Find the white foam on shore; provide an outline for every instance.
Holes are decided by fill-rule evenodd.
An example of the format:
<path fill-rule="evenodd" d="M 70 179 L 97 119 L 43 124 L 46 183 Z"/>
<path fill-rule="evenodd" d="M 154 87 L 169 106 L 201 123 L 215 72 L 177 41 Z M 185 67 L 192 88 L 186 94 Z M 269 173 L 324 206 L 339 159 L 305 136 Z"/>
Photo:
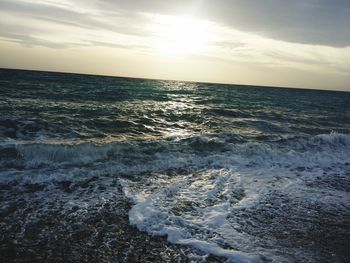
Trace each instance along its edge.
<path fill-rule="evenodd" d="M 143 180 L 139 182 L 123 180 L 122 185 L 127 196 L 133 200 L 135 204 L 129 213 L 130 224 L 137 226 L 139 230 L 146 231 L 153 235 L 162 235 L 167 236 L 168 241 L 177 244 L 189 245 L 204 252 L 226 258 L 230 262 L 261 262 L 264 257 L 274 262 L 291 261 L 275 253 L 273 249 L 259 247 L 260 238 L 249 232 L 244 231 L 240 222 L 247 209 L 279 209 L 283 212 L 284 206 L 276 207 L 267 201 L 276 193 L 282 193 L 292 200 L 301 200 L 308 205 L 317 204 L 330 208 L 346 206 L 350 199 L 345 193 L 334 189 L 310 189 L 305 184 L 305 180 L 322 176 L 325 170 L 322 168 L 338 167 L 349 162 L 349 139 L 345 136 L 331 135 L 317 137 L 303 144 L 299 141 L 293 143 L 294 149 L 286 150 L 275 145 L 257 144 L 235 146 L 233 153 L 212 156 L 211 166 L 191 175 L 170 177 L 161 174 L 156 177 L 152 177 L 152 181 Z M 252 223 L 258 228 L 260 223 L 253 219 Z M 303 253 L 302 248 L 296 248 L 295 253 Z M 216 166 L 225 167 L 217 170 Z M 300 172 L 296 170 L 301 167 Z"/>
<path fill-rule="evenodd" d="M 239 233 L 231 227 L 226 218 L 234 212 L 235 206 L 241 206 L 240 202 L 244 200 L 246 207 L 248 199 L 255 199 L 253 195 L 246 199 L 243 198 L 242 187 L 238 174 L 228 170 L 222 169 L 220 170 L 212 170 L 184 178 L 178 178 L 172 181 L 165 187 L 163 186 L 157 190 L 146 194 L 133 193 L 132 188 L 128 186 L 127 181 L 123 180 L 124 193 L 136 203 L 129 213 L 130 224 L 137 226 L 141 230 L 146 231 L 153 235 L 166 235 L 169 242 L 177 244 L 189 245 L 204 252 L 226 258 L 231 262 L 260 262 L 260 256 L 247 253 L 241 252 L 245 248 L 241 246 L 238 251 L 232 248 L 228 249 L 224 249 L 220 244 L 230 245 L 230 237 L 234 236 L 235 239 L 244 240 L 247 244 L 251 238 L 245 234 Z"/>
<path fill-rule="evenodd" d="M 350 199 L 347 193 L 336 188 L 310 188 L 304 182 L 316 182 L 328 171 L 336 172 L 344 177 L 348 176 L 345 170 L 350 164 L 350 136 L 342 134 L 318 135 L 309 139 L 293 139 L 282 142 L 266 143 L 251 142 L 225 145 L 223 141 L 212 142 L 206 138 L 195 138 L 194 142 L 190 140 L 171 142 L 161 141 L 153 144 L 119 143 L 104 145 L 83 144 L 79 145 L 51 145 L 39 144 L 17 145 L 18 159 L 1 160 L 3 166 L 18 162 L 24 166 L 21 171 L 10 167 L 0 175 L 0 182 L 8 184 L 12 181 L 22 184 L 38 183 L 54 189 L 59 181 L 81 181 L 97 176 L 105 190 L 99 190 L 97 185 L 91 199 L 80 202 L 78 195 L 77 201 L 71 200 L 80 205 L 91 202 L 107 193 L 113 195 L 112 181 L 117 178 L 125 194 L 135 203 L 129 213 L 130 224 L 152 235 L 166 236 L 169 242 L 186 245 L 217 256 L 223 257 L 232 262 L 259 262 L 266 258 L 274 262 L 289 261 L 276 252 L 278 245 L 268 236 L 261 238 L 261 233 L 264 229 L 264 215 L 254 215 L 257 217 L 247 217 L 247 211 L 253 211 L 265 208 L 273 214 L 276 210 L 282 216 L 288 216 L 287 210 L 294 207 L 294 202 L 301 207 L 299 216 L 309 212 L 304 206 L 319 206 L 343 213 L 344 208 L 349 207 Z M 270 199 L 277 198 L 282 194 L 287 200 L 292 200 L 290 204 L 273 203 Z M 295 253 L 304 254 L 296 248 Z M 211 149 L 217 145 L 219 149 Z"/>

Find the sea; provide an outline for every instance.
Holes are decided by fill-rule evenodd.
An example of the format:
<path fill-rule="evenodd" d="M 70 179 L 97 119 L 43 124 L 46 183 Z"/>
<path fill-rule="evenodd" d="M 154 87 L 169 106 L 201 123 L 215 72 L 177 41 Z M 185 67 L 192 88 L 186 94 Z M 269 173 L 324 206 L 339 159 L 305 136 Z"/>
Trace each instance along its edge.
<path fill-rule="evenodd" d="M 20 70 L 0 69 L 0 262 L 266 262 L 350 262 L 350 92 L 344 92 L 173 81 Z"/>

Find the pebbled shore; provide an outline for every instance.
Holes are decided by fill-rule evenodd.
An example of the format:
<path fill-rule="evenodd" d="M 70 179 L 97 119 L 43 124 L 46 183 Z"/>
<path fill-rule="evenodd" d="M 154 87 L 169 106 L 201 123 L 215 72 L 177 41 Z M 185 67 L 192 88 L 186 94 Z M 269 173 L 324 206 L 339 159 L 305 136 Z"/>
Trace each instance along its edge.
<path fill-rule="evenodd" d="M 132 204 L 123 194 L 120 186 L 115 182 L 116 187 L 113 197 L 97 204 L 83 209 L 74 206 L 67 210 L 63 200 L 58 199 L 47 202 L 41 199 L 50 186 L 40 184 L 12 185 L 0 185 L 0 230 L 0 262 L 190 262 L 195 261 L 220 262 L 219 258 L 212 256 L 207 256 L 200 252 L 183 246 L 179 246 L 168 243 L 165 237 L 153 237 L 129 225 L 128 214 Z M 96 187 L 96 178 L 75 183 L 69 182 L 61 182 L 55 186 L 54 194 L 59 192 L 66 197 L 71 195 L 73 189 L 79 192 L 78 196 L 82 199 L 88 198 L 89 190 Z"/>

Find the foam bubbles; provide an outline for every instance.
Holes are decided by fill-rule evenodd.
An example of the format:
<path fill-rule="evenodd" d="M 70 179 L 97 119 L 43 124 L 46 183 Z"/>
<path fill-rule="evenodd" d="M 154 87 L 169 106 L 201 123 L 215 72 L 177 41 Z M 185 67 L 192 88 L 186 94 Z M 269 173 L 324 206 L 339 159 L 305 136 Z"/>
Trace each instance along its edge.
<path fill-rule="evenodd" d="M 322 188 L 309 188 L 305 181 L 322 176 L 333 176 L 325 171 L 331 167 L 341 167 L 338 172 L 343 173 L 347 170 L 346 166 L 349 161 L 349 141 L 347 136 L 336 134 L 317 136 L 310 140 L 302 139 L 290 142 L 286 145 L 266 144 L 245 144 L 233 146 L 232 152 L 215 156 L 214 165 L 184 176 L 168 177 L 164 175 L 154 176 L 149 184 L 146 179 L 139 182 L 123 181 L 124 192 L 134 200 L 135 204 L 129 213 L 130 223 L 153 235 L 166 235 L 168 240 L 173 243 L 190 245 L 205 252 L 224 257 L 233 262 L 253 262 L 268 258 L 277 262 L 281 260 L 290 261 L 296 260 L 292 253 L 299 253 L 299 259 L 313 257 L 301 248 L 289 248 L 289 256 L 276 252 L 284 246 L 279 244 L 272 226 L 266 227 L 266 222 L 278 220 L 276 228 L 286 231 L 291 231 L 283 227 L 283 221 L 291 215 L 288 209 L 293 210 L 295 218 L 291 220 L 292 231 L 310 231 L 302 226 L 304 220 L 317 222 L 312 206 L 318 206 L 321 214 L 326 215 L 333 205 L 345 219 L 348 214 L 342 207 L 350 201 L 349 197 L 346 193 Z M 277 202 L 273 198 L 289 200 L 281 203 Z M 223 167 L 216 170 L 216 166 Z M 265 238 L 261 239 L 264 232 Z"/>
<path fill-rule="evenodd" d="M 121 142 L 98 145 L 89 143 L 72 145 L 58 144 L 22 144 L 1 146 L 5 157 L 1 161 L 2 172 L 0 176 L 0 183 L 4 189 L 16 189 L 18 200 L 35 193 L 35 202 L 47 202 L 56 198 L 65 204 L 63 214 L 76 207 L 81 207 L 81 213 L 87 213 L 103 199 L 113 199 L 114 187 L 120 185 L 125 196 L 134 203 L 129 213 L 130 224 L 151 235 L 165 236 L 169 242 L 190 247 L 235 262 L 262 262 L 270 260 L 277 262 L 302 261 L 321 258 L 320 254 L 327 245 L 317 243 L 317 233 L 330 236 L 346 229 L 350 201 L 348 196 L 350 152 L 349 135 L 332 133 L 308 138 L 296 138 L 270 142 L 234 141 L 223 138 L 188 138 L 180 140 L 165 140 L 145 142 L 137 141 L 125 143 Z M 322 241 L 329 246 L 336 246 L 336 242 Z M 326 218 L 332 227 L 323 222 Z M 316 252 L 316 248 L 321 248 L 321 252 Z M 60 190 L 67 194 L 61 196 Z"/>

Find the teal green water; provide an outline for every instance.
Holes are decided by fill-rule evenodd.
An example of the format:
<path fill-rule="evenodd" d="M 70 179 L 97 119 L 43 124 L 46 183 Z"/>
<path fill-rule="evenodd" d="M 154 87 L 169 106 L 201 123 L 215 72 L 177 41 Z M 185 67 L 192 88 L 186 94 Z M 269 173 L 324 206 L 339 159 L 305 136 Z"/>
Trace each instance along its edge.
<path fill-rule="evenodd" d="M 350 93 L 272 88 L 232 85 L 223 85 L 106 77 L 26 71 L 0 70 L 1 102 L 0 106 L 2 131 L 1 140 L 12 139 L 19 140 L 72 139 L 76 141 L 96 138 L 118 140 L 126 138 L 140 139 L 145 138 L 163 138 L 171 136 L 191 136 L 198 135 L 221 136 L 225 134 L 229 136 L 240 136 L 246 140 L 275 140 L 298 136 L 309 136 L 333 132 L 350 133 Z"/>

